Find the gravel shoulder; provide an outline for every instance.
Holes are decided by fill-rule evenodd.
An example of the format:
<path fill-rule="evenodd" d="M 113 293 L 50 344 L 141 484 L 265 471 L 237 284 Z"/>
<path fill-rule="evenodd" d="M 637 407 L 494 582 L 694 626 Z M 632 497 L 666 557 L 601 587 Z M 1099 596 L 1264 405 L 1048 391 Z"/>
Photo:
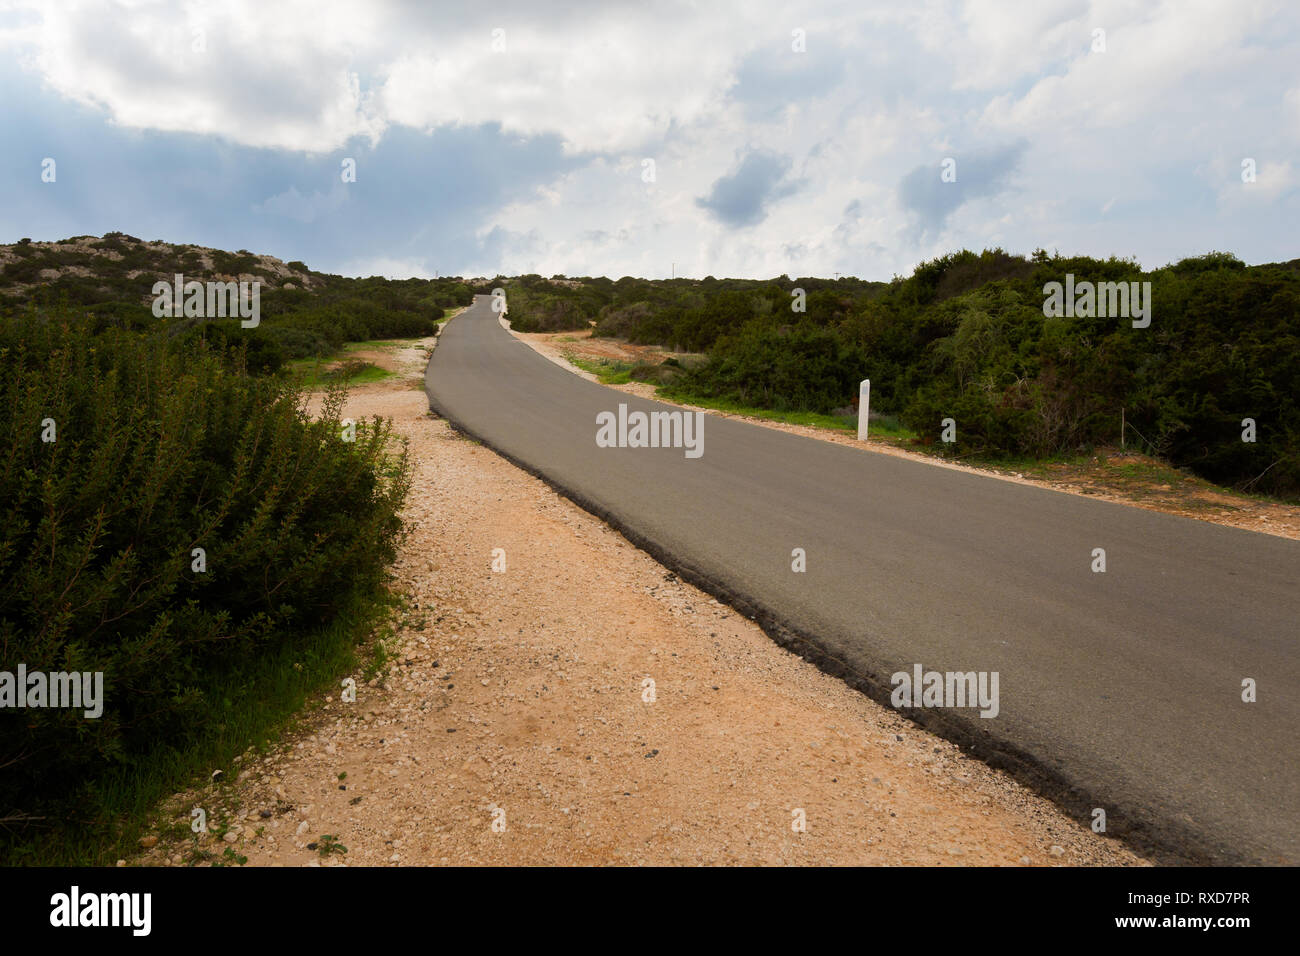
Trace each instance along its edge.
<path fill-rule="evenodd" d="M 853 864 L 866 865 L 1147 865 L 1145 861 L 1009 779 L 777 646 L 753 623 L 668 572 L 604 524 L 529 475 L 429 415 L 421 379 L 431 340 L 374 354 L 398 376 L 351 391 L 346 415 L 386 415 L 408 439 L 417 470 L 405 517 L 413 528 L 394 571 L 408 604 L 389 643 L 394 660 L 385 675 L 358 686 L 355 704 L 331 694 L 303 719 L 303 727 L 267 755 L 245 754 L 229 783 L 177 796 L 157 822 L 162 837 L 138 862 L 187 866 L 197 848 L 232 849 L 251 865 Z M 194 805 L 231 824 L 226 833 L 179 839 L 165 832 L 187 825 Z M 321 855 L 335 841 L 348 850 Z"/>

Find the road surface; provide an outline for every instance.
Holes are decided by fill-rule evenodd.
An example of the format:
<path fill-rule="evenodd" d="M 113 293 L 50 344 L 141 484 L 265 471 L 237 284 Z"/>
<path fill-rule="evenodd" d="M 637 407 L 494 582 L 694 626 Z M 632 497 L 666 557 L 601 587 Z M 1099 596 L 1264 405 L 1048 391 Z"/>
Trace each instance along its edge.
<path fill-rule="evenodd" d="M 904 712 L 1046 793 L 1088 825 L 1103 808 L 1108 832 L 1169 861 L 1296 865 L 1300 860 L 1300 711 L 1295 690 L 1300 679 L 1300 542 L 1050 491 L 707 415 L 700 458 L 687 457 L 682 448 L 598 447 L 596 418 L 601 412 L 673 410 L 584 380 L 541 356 L 502 327 L 486 296 L 448 324 L 425 374 L 431 407 L 458 427 L 552 484 L 685 577 L 754 617 L 776 639 L 880 700 L 889 701 L 892 674 L 914 670 L 998 673 L 999 712 L 989 719 L 970 708 L 925 707 Z M 1257 702 L 1241 699 L 1246 678 L 1257 681 Z M 792 571 L 792 552 L 806 552 L 806 572 Z M 1095 548 L 1105 549 L 1106 571 L 1093 572 Z"/>

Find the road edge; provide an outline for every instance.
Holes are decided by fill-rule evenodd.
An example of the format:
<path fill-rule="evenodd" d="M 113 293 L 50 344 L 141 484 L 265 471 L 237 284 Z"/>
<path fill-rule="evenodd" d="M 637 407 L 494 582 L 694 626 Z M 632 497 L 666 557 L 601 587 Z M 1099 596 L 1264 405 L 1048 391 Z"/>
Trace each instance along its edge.
<path fill-rule="evenodd" d="M 895 708 L 890 699 L 892 688 L 886 677 L 862 673 L 823 648 L 816 635 L 786 620 L 751 596 L 723 585 L 628 525 L 619 515 L 497 446 L 493 441 L 458 421 L 439 404 L 430 387 L 431 362 L 425 369 L 425 391 L 431 413 L 447 421 L 450 427 L 484 446 L 613 528 L 632 544 L 689 583 L 721 601 L 758 625 L 771 640 L 880 704 L 895 710 L 915 725 L 957 745 L 963 751 L 1009 776 L 1079 820 L 1090 820 L 1092 808 L 1106 803 L 1091 796 L 1086 788 L 1032 754 L 1004 740 L 993 739 L 962 717 L 924 708 Z M 1262 865 L 1258 861 L 1220 845 L 1214 854 L 1192 848 L 1197 841 L 1189 830 L 1170 820 L 1127 818 L 1123 831 L 1106 834 L 1159 865 Z"/>

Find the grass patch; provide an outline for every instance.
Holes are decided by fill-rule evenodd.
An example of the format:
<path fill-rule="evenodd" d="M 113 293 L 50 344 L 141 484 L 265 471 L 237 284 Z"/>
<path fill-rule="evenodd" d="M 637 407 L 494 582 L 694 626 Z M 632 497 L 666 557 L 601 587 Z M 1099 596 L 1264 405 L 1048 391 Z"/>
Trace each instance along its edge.
<path fill-rule="evenodd" d="M 386 339 L 382 340 L 370 340 L 345 343 L 342 348 L 342 353 L 353 352 L 363 350 L 377 350 L 390 351 L 410 344 L 414 339 L 405 340 Z"/>
<path fill-rule="evenodd" d="M 1241 510 L 1247 503 L 1288 504 L 1284 499 L 1253 492 L 1246 492 L 1212 483 L 1185 469 L 1143 456 L 1137 458 L 1118 449 L 1109 447 L 1091 452 L 1066 454 L 1040 459 L 978 455 L 940 456 L 965 463 L 1004 472 L 1013 472 L 1032 479 L 1076 484 L 1085 495 L 1106 492 L 1118 494 L 1132 501 L 1172 501 L 1185 510 L 1220 511 Z M 1222 497 L 1239 501 L 1240 505 L 1224 502 Z"/>
<path fill-rule="evenodd" d="M 1038 459 L 1034 458 L 1010 457 L 982 454 L 943 454 L 941 450 L 932 453 L 939 457 L 974 465 L 1005 471 L 1018 473 L 1031 478 L 1048 479 L 1056 477 L 1064 470 L 1085 468 L 1093 462 L 1093 456 L 1088 454 L 1067 454 Z"/>
<path fill-rule="evenodd" d="M 313 712 L 316 706 L 304 708 L 313 697 L 337 688 L 342 675 L 357 674 L 364 680 L 378 672 L 387 658 L 386 638 L 392 633 L 385 623 L 399 599 L 390 596 L 382 600 L 356 599 L 329 627 L 288 643 L 242 665 L 245 669 L 233 678 L 215 678 L 207 688 L 213 701 L 219 701 L 224 713 L 209 733 L 184 750 L 161 749 L 101 777 L 94 787 L 83 818 L 28 824 L 26 828 L 0 832 L 0 863 L 6 865 L 75 866 L 112 866 L 117 859 L 129 859 L 139 852 L 138 839 L 150 831 L 150 820 L 164 800 L 176 793 L 209 781 L 213 770 L 223 770 L 225 785 L 233 781 L 239 768 L 232 761 L 252 746 L 265 753 L 271 740 L 276 740 Z M 218 862 L 239 864 L 232 851 Z M 221 821 L 209 818 L 209 828 L 215 832 Z M 214 862 L 204 857 L 190 862 Z"/>
<path fill-rule="evenodd" d="M 350 362 L 339 368 L 325 373 L 326 381 L 332 380 L 331 376 L 342 380 L 350 385 L 365 384 L 381 381 L 395 377 L 395 373 L 381 368 L 371 363 L 361 362 Z"/>
<path fill-rule="evenodd" d="M 748 406 L 738 403 L 676 390 L 666 390 L 656 385 L 656 395 L 667 401 L 687 403 L 711 410 L 797 425 L 857 434 L 857 416 L 841 416 L 808 411 L 767 409 Z M 569 363 L 596 376 L 602 385 L 621 385 L 644 380 L 636 377 L 636 373 L 648 364 L 612 359 L 593 360 L 580 358 L 570 351 L 563 354 Z M 883 415 L 871 419 L 870 436 L 900 443 L 916 440 L 916 434 L 902 425 L 895 415 Z"/>
<path fill-rule="evenodd" d="M 617 359 L 590 359 L 582 358 L 571 352 L 565 351 L 564 356 L 573 365 L 596 376 L 603 385 L 622 385 L 635 382 L 650 385 L 658 389 L 673 382 L 680 375 L 682 367 L 676 359 L 670 359 L 662 362 L 642 361 L 631 362 Z"/>
<path fill-rule="evenodd" d="M 911 444 L 918 438 L 917 434 L 900 423 L 898 416 L 883 414 L 869 421 L 869 436 L 875 438 L 901 444 Z M 857 428 L 857 416 L 845 419 L 851 423 L 851 430 L 855 435 Z"/>
<path fill-rule="evenodd" d="M 345 343 L 337 352 L 326 356 L 314 356 L 285 362 L 285 368 L 290 376 L 301 376 L 305 389 L 320 389 L 340 379 L 349 385 L 369 384 L 395 377 L 395 373 L 383 369 L 371 363 L 353 357 L 354 353 L 362 351 L 395 351 L 400 348 L 409 347 L 420 339 L 376 339 Z M 459 310 L 445 310 L 444 318 L 438 321 L 443 323 L 450 314 Z"/>
<path fill-rule="evenodd" d="M 381 381 L 394 377 L 395 373 L 385 370 L 371 363 L 351 359 L 338 363 L 337 359 L 308 358 L 288 363 L 289 374 L 293 376 L 301 376 L 303 387 L 312 390 L 324 388 L 337 381 L 350 385 L 368 384 Z"/>
<path fill-rule="evenodd" d="M 731 401 L 681 392 L 669 392 L 668 396 L 676 400 L 712 410 L 790 424 L 823 429 L 857 435 L 857 417 L 796 410 L 778 410 L 752 407 Z M 916 434 L 902 425 L 895 415 L 882 415 L 871 419 L 868 432 L 872 438 L 882 439 L 901 443 L 915 441 Z"/>
<path fill-rule="evenodd" d="M 565 352 L 565 358 L 574 366 L 595 375 L 602 384 L 611 385 L 629 384 L 632 380 L 632 371 L 637 367 L 636 363 L 610 359 L 591 360 L 580 358 L 570 352 Z"/>

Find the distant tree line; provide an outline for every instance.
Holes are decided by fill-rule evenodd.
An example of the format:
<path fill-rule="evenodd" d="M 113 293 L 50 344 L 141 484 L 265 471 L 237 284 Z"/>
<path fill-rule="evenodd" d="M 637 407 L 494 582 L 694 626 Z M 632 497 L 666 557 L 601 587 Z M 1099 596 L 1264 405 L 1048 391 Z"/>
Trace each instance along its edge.
<path fill-rule="evenodd" d="M 707 360 L 687 368 L 667 388 L 675 395 L 716 398 L 760 408 L 833 412 L 855 404 L 860 379 L 872 380 L 872 409 L 895 414 L 925 442 L 947 452 L 994 458 L 1047 458 L 1120 443 L 1122 418 L 1127 444 L 1223 484 L 1295 499 L 1300 490 L 1300 261 L 1248 267 L 1231 254 L 1209 253 L 1148 272 L 1131 260 L 1049 255 L 1041 249 L 1026 258 L 995 249 L 977 253 L 964 250 L 920 264 L 911 276 L 880 284 L 851 279 L 695 280 L 583 279 L 577 288 L 529 275 L 507 283 L 512 327 L 526 331 L 593 328 L 593 334 L 707 354 Z M 1145 329 L 1120 316 L 1045 316 L 1045 287 L 1070 275 L 1075 283 L 1150 282 L 1151 322 Z M 957 442 L 941 443 L 944 418 L 955 421 Z"/>

